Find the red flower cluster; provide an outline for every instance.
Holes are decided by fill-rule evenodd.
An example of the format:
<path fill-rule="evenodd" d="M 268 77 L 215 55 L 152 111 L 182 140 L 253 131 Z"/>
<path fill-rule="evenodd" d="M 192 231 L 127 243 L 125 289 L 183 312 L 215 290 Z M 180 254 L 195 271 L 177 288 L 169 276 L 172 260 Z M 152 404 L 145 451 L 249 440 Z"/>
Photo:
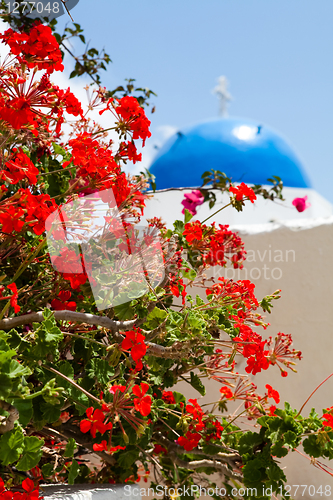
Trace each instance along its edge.
<path fill-rule="evenodd" d="M 209 227 L 197 221 L 186 223 L 183 234 L 192 251 L 198 251 L 201 255 L 204 266 L 217 266 L 215 265 L 225 266 L 227 257 L 232 263 L 234 268 L 243 268 L 242 262 L 245 260 L 246 253 L 244 249 L 244 243 L 238 235 L 228 229 L 229 225 L 219 225 L 219 229 L 215 228 L 215 222 Z"/>
<path fill-rule="evenodd" d="M 135 329 L 125 333 L 125 338 L 122 342 L 120 346 L 123 351 L 131 352 L 131 356 L 136 363 L 136 369 L 137 371 L 141 370 L 143 366 L 142 363 L 142 359 L 146 352 L 147 348 L 145 344 L 145 338 L 142 334 L 140 329 Z"/>
<path fill-rule="evenodd" d="M 331 408 L 326 408 L 326 413 L 323 414 L 322 418 L 324 418 L 323 425 L 324 427 L 328 427 L 332 429 L 333 431 L 333 417 L 332 410 L 333 412 L 333 407 L 329 407 Z"/>
<path fill-rule="evenodd" d="M 184 306 L 185 302 L 185 298 L 187 294 L 186 290 L 186 286 L 182 278 L 177 277 L 173 276 L 170 275 L 169 285 L 171 293 L 176 297 L 180 297 L 181 294 L 182 298 L 182 303 Z"/>
<path fill-rule="evenodd" d="M 186 404 L 186 412 L 185 418 L 187 419 L 191 416 L 191 422 L 185 436 L 178 437 L 177 443 L 182 446 L 183 446 L 186 451 L 190 451 L 197 447 L 201 439 L 203 438 L 207 441 L 214 439 L 220 439 L 223 427 L 214 417 L 210 417 L 204 413 L 196 399 L 189 399 L 188 402 L 192 404 Z"/>
<path fill-rule="evenodd" d="M 77 167 L 75 183 L 78 184 L 78 189 L 84 194 L 91 192 L 90 189 L 101 190 L 112 188 L 116 201 L 118 207 L 123 206 L 126 201 L 131 200 L 131 205 L 141 208 L 144 206 L 144 199 L 147 197 L 137 190 L 117 164 L 110 148 L 103 146 L 88 133 L 84 132 L 68 142 L 72 150 L 72 156 L 70 160 L 63 163 L 63 168 L 66 168 L 71 162 Z"/>
<path fill-rule="evenodd" d="M 153 453 L 156 454 L 160 454 L 162 453 L 167 454 L 167 449 L 161 445 L 157 444 L 155 444 L 154 447 Z"/>
<path fill-rule="evenodd" d="M 50 27 L 42 24 L 36 24 L 31 30 L 29 34 L 25 33 L 18 33 L 9 28 L 3 35 L 0 35 L 0 39 L 10 47 L 12 53 L 17 56 L 20 62 L 27 65 L 31 69 L 37 67 L 38 70 L 46 69 L 49 75 L 54 71 L 63 71 L 64 67 L 62 63 L 62 57 L 58 43 L 53 35 Z"/>
<path fill-rule="evenodd" d="M 22 487 L 25 491 L 24 493 L 18 492 L 13 492 L 5 488 L 3 479 L 0 478 L 0 500 L 39 500 L 39 486 L 35 487 L 34 483 L 31 479 L 27 478 L 22 482 Z"/>
<path fill-rule="evenodd" d="M 148 384 L 144 382 L 143 382 L 139 385 L 141 386 L 135 385 L 132 389 L 133 394 L 138 397 L 133 400 L 135 408 L 142 416 L 146 416 L 150 413 L 151 409 L 151 405 L 152 401 L 151 396 L 147 395 L 146 394 L 149 388 Z"/>
<path fill-rule="evenodd" d="M 206 296 L 213 295 L 219 300 L 223 300 L 227 304 L 232 304 L 236 310 L 238 306 L 243 310 L 243 303 L 246 308 L 254 310 L 258 308 L 259 304 L 254 294 L 255 285 L 248 280 L 239 280 L 235 282 L 233 280 L 222 277 L 218 278 L 219 283 L 214 284 L 212 287 L 206 289 Z"/>
<path fill-rule="evenodd" d="M 88 275 L 84 272 L 84 267 L 82 264 L 82 258 L 83 258 L 81 253 L 77 254 L 74 250 L 71 250 L 65 247 L 60 251 L 60 255 L 53 259 L 53 264 L 54 268 L 60 271 L 64 279 L 70 281 L 71 287 L 73 289 L 78 289 L 82 283 L 83 284 L 87 281 Z"/>
<path fill-rule="evenodd" d="M 185 229 L 183 233 L 187 242 L 191 245 L 195 240 L 197 241 L 201 241 L 203 236 L 203 228 L 207 228 L 206 227 L 205 225 L 201 225 L 200 221 L 194 221 L 196 222 L 192 222 L 185 224 Z"/>
<path fill-rule="evenodd" d="M 230 185 L 229 191 L 235 194 L 237 196 L 235 196 L 237 201 L 243 201 L 244 197 L 245 199 L 247 198 L 253 203 L 257 198 L 253 190 L 253 189 L 248 186 L 243 182 L 241 184 L 235 187 L 231 186 Z"/>
<path fill-rule="evenodd" d="M 149 130 L 150 122 L 146 116 L 143 109 L 136 98 L 132 96 L 125 96 L 116 101 L 112 98 L 109 99 L 107 103 L 107 107 L 100 111 L 100 114 L 104 113 L 106 110 L 110 110 L 116 114 L 119 120 L 117 127 L 120 132 L 125 135 L 128 132 L 132 132 L 134 139 L 142 138 L 144 147 L 146 139 L 152 135 Z"/>
<path fill-rule="evenodd" d="M 45 222 L 47 218 L 57 207 L 55 201 L 51 199 L 48 194 L 33 195 L 30 190 L 21 188 L 11 199 L 6 199 L 0 206 L 0 224 L 2 224 L 2 232 L 11 234 L 15 231 L 20 232 L 26 223 L 33 230 L 36 235 L 41 235 L 45 230 Z"/>
<path fill-rule="evenodd" d="M 176 399 L 175 401 L 174 395 L 172 391 L 166 391 L 164 390 L 162 394 L 162 399 L 165 403 L 170 404 L 176 404 Z"/>
<path fill-rule="evenodd" d="M 302 355 L 301 351 L 295 350 L 290 348 L 292 344 L 292 338 L 290 334 L 286 334 L 279 332 L 275 338 L 275 342 L 273 347 L 271 349 L 270 347 L 272 343 L 272 339 L 271 336 L 268 342 L 269 352 L 269 360 L 272 365 L 276 364 L 279 368 L 283 377 L 287 377 L 287 372 L 280 367 L 279 363 L 285 364 L 284 365 L 293 371 L 297 371 L 293 367 L 296 363 L 291 360 L 294 359 L 302 360 Z"/>
<path fill-rule="evenodd" d="M 247 364 L 245 371 L 254 375 L 262 370 L 267 370 L 270 364 L 268 358 L 269 351 L 264 349 L 266 342 L 260 335 L 256 333 L 248 326 L 244 324 L 238 324 L 239 332 L 238 336 L 233 339 L 237 344 L 237 351 L 241 353 L 247 360 Z"/>
<path fill-rule="evenodd" d="M 198 446 L 201 436 L 199 433 L 194 433 L 188 430 L 185 436 L 180 436 L 177 441 L 177 445 L 178 444 L 183 447 L 186 451 L 191 451 Z"/>
<path fill-rule="evenodd" d="M 76 302 L 68 300 L 71 298 L 71 292 L 69 291 L 60 291 L 58 295 L 58 298 L 54 299 L 51 301 L 51 305 L 52 309 L 57 310 L 68 310 L 75 311 L 76 309 Z"/>
<path fill-rule="evenodd" d="M 39 171 L 34 165 L 28 156 L 27 156 L 20 147 L 19 151 L 16 149 L 13 150 L 13 156 L 10 160 L 5 163 L 3 170 L 0 171 L 0 179 L 11 184 L 16 184 L 23 180 L 28 180 L 29 184 L 36 185 Z"/>
<path fill-rule="evenodd" d="M 92 437 L 96 439 L 96 433 L 97 431 L 103 434 L 108 430 L 111 430 L 113 426 L 111 422 L 107 423 L 104 422 L 105 418 L 104 412 L 100 409 L 95 409 L 91 407 L 86 410 L 86 414 L 88 418 L 88 420 L 85 419 L 80 421 L 80 428 L 81 432 L 86 433 L 90 431 Z"/>

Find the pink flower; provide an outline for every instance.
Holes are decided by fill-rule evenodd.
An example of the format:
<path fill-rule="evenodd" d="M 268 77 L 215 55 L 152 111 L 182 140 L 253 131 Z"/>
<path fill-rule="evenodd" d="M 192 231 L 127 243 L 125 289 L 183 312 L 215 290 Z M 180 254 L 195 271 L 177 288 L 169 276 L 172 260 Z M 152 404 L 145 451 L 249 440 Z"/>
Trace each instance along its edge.
<path fill-rule="evenodd" d="M 190 193 L 185 194 L 185 199 L 181 202 L 184 207 L 182 211 L 183 215 L 185 213 L 185 209 L 187 209 L 192 215 L 196 215 L 196 207 L 204 203 L 204 197 L 200 191 L 198 190 L 194 190 Z"/>
<path fill-rule="evenodd" d="M 303 212 L 303 211 L 311 206 L 311 203 L 307 202 L 307 196 L 302 197 L 304 198 L 296 198 L 292 201 L 292 205 L 295 206 L 298 212 Z"/>

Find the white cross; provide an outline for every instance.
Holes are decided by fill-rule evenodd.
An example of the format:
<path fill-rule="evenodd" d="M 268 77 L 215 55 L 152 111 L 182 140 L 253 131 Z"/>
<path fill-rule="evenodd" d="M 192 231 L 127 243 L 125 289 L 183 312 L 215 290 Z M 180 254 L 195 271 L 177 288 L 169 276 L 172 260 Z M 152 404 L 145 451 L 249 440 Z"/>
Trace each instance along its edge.
<path fill-rule="evenodd" d="M 228 82 L 227 78 L 224 76 L 220 76 L 218 79 L 218 85 L 213 89 L 213 93 L 217 94 L 218 97 L 220 101 L 220 109 L 219 113 L 222 117 L 226 117 L 228 116 L 227 107 L 228 102 L 232 100 L 232 98 L 231 94 L 227 91 Z"/>

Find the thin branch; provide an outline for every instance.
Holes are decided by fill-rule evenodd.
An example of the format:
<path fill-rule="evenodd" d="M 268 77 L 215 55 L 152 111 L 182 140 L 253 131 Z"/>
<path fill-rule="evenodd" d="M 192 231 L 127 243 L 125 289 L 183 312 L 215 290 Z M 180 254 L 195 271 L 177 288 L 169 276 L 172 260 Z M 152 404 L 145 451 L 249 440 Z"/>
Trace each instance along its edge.
<path fill-rule="evenodd" d="M 304 407 L 317 390 L 331 377 L 333 376 L 333 373 L 331 373 L 325 380 L 320 383 L 310 395 L 300 409 L 295 418 L 297 418 L 300 414 L 302 411 Z"/>
<path fill-rule="evenodd" d="M 52 311 L 56 320 L 72 321 L 74 322 L 85 323 L 91 325 L 104 327 L 110 330 L 115 334 L 121 330 L 128 331 L 136 324 L 136 320 L 124 321 L 115 321 L 105 316 L 99 316 L 87 313 L 83 313 L 66 310 L 62 310 L 60 311 Z M 35 322 L 40 323 L 45 320 L 42 310 L 38 312 L 32 313 L 11 318 L 7 318 L 0 321 L 0 328 L 5 330 Z"/>
<path fill-rule="evenodd" d="M 71 379 L 60 372 L 51 367 L 42 364 L 41 367 L 53 373 L 62 378 L 79 390 L 86 395 L 86 396 L 99 404 L 101 403 L 101 401 L 90 393 L 77 384 Z"/>
<path fill-rule="evenodd" d="M 61 1 L 67 12 L 69 16 L 73 23 L 74 23 L 74 21 L 66 5 L 66 2 L 63 0 L 61 0 Z"/>

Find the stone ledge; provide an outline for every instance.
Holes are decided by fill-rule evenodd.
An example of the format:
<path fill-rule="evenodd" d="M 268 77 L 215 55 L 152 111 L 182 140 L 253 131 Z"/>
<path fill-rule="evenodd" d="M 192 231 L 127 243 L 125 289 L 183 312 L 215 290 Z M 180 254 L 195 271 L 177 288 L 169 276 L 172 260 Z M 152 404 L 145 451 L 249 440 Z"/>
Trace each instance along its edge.
<path fill-rule="evenodd" d="M 124 489 L 124 485 L 99 485 L 85 484 L 83 485 L 40 485 L 40 493 L 48 500 L 134 500 L 134 496 L 130 493 L 125 494 Z M 135 496 L 135 500 L 140 500 L 140 497 Z"/>

